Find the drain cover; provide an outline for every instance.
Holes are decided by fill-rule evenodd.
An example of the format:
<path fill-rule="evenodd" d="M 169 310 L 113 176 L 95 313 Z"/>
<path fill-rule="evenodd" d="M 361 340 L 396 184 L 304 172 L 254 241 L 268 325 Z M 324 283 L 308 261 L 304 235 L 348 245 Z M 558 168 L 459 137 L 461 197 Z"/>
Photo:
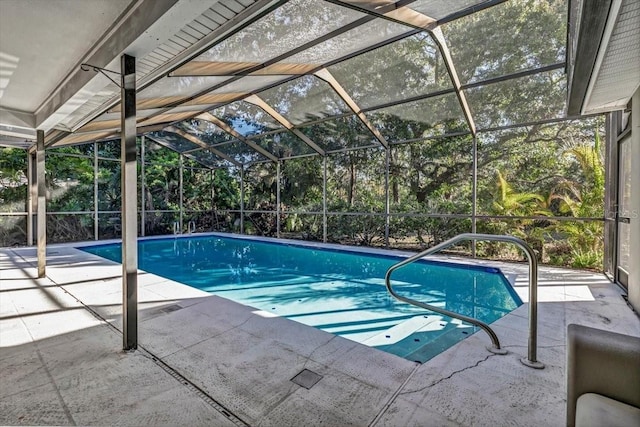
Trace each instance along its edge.
<path fill-rule="evenodd" d="M 172 311 L 177 311 L 183 308 L 179 305 L 175 304 L 176 305 L 172 305 L 164 307 L 163 307 L 159 310 L 166 313 L 174 312 Z"/>
<path fill-rule="evenodd" d="M 323 376 L 311 371 L 307 369 L 304 369 L 291 379 L 291 381 L 307 389 L 309 389 L 315 385 L 319 381 L 323 378 Z"/>

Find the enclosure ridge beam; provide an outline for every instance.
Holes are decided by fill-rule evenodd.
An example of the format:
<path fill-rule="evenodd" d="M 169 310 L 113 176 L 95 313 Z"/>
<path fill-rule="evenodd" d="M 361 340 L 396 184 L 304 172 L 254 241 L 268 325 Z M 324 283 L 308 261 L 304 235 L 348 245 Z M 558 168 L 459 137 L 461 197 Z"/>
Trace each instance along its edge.
<path fill-rule="evenodd" d="M 241 164 L 237 161 L 226 154 L 210 146 L 206 143 L 200 139 L 195 136 L 188 133 L 172 126 L 165 129 L 166 132 L 174 133 L 205 149 L 226 160 L 233 164 L 235 166 L 241 166 Z"/>
<path fill-rule="evenodd" d="M 343 100 L 375 137 L 385 149 L 389 149 L 389 144 L 383 136 L 371 123 L 356 103 L 329 71 L 325 68 L 324 68 L 314 73 L 314 75 L 328 83 L 338 95 Z"/>
<path fill-rule="evenodd" d="M 411 26 L 418 29 L 431 30 L 436 28 L 438 24 L 436 19 L 430 17 L 405 6 L 400 7 L 383 14 L 383 16 L 390 18 L 394 21 Z"/>
<path fill-rule="evenodd" d="M 453 83 L 455 91 L 469 127 L 474 138 L 477 132 L 476 126 L 465 95 L 462 89 L 459 77 L 454 65 L 452 57 L 444 36 L 440 27 L 437 27 L 430 31 L 430 32 L 442 55 L 448 72 Z"/>
<path fill-rule="evenodd" d="M 408 6 L 416 0 L 412 0 L 364 2 L 346 2 L 339 0 L 324 0 L 331 3 L 379 18 L 411 27 L 420 30 L 430 30 L 436 27 L 438 24 L 437 20 L 412 9 Z M 374 3 L 377 7 L 373 9 L 357 4 L 360 3 Z"/>
<path fill-rule="evenodd" d="M 271 153 L 267 151 L 250 140 L 246 138 L 240 134 L 220 119 L 208 112 L 205 112 L 195 117 L 213 123 L 221 129 L 226 132 L 233 136 L 247 145 L 270 160 L 275 162 L 279 159 Z"/>
<path fill-rule="evenodd" d="M 325 155 L 325 151 L 298 129 L 294 128 L 294 125 L 287 119 L 274 109 L 265 101 L 257 95 L 251 95 L 243 100 L 261 108 L 279 123 L 290 131 L 299 138 L 320 155 Z"/>

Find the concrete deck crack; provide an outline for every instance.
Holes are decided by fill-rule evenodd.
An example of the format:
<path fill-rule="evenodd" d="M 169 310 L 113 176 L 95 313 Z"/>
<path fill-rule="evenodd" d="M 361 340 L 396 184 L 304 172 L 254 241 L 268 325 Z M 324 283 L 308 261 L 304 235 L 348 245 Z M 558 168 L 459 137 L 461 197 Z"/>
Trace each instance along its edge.
<path fill-rule="evenodd" d="M 440 379 L 428 385 L 415 390 L 407 391 L 399 393 L 399 395 L 406 395 L 421 392 L 433 387 L 437 385 L 442 382 L 450 379 L 456 375 L 465 371 L 478 367 L 482 363 L 486 362 L 489 359 L 496 356 L 501 356 L 496 354 L 489 354 L 484 358 L 475 363 L 475 364 L 453 372 L 447 376 Z"/>

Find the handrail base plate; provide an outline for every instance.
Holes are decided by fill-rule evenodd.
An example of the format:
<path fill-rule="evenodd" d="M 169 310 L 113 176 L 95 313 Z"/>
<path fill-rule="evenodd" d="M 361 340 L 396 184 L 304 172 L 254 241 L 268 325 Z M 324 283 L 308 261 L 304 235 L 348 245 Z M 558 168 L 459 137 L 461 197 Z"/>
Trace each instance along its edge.
<path fill-rule="evenodd" d="M 505 355 L 509 353 L 508 350 L 501 348 L 497 348 L 489 346 L 485 348 L 490 352 L 497 355 Z"/>
<path fill-rule="evenodd" d="M 542 363 L 538 361 L 531 361 L 527 358 L 521 358 L 520 361 L 522 364 L 528 367 L 535 369 L 544 369 L 545 365 Z"/>

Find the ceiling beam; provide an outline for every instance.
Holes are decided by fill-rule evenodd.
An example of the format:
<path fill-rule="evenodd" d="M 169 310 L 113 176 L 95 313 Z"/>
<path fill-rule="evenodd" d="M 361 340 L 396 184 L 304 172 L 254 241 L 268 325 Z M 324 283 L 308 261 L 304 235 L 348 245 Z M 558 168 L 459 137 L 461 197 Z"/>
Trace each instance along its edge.
<path fill-rule="evenodd" d="M 294 128 L 294 125 L 287 119 L 274 109 L 261 98 L 256 95 L 252 95 L 244 99 L 244 101 L 257 106 L 261 108 L 279 123 L 299 138 L 320 155 L 326 155 L 325 151 L 298 129 Z"/>
<path fill-rule="evenodd" d="M 476 126 L 467 101 L 466 96 L 462 90 L 462 86 L 457 72 L 455 68 L 451 54 L 443 34 L 441 28 L 437 27 L 430 32 L 441 53 L 452 82 L 461 107 L 463 111 L 466 120 L 473 136 L 475 136 L 477 131 Z"/>
<path fill-rule="evenodd" d="M 207 150 L 220 157 L 230 162 L 235 166 L 241 166 L 242 164 L 224 153 L 212 147 L 200 139 L 195 136 L 188 133 L 180 129 L 171 126 L 164 129 L 165 132 L 169 132 L 174 133 L 184 138 L 202 148 Z"/>
<path fill-rule="evenodd" d="M 375 137 L 384 148 L 389 148 L 389 144 L 377 128 L 374 127 L 356 103 L 346 91 L 328 70 L 325 68 L 313 73 L 319 78 L 323 80 L 329 84 L 339 96 L 356 115 L 361 121 Z"/>
<path fill-rule="evenodd" d="M 270 160 L 276 162 L 278 161 L 278 158 L 272 154 L 250 140 L 240 134 L 228 125 L 223 121 L 217 117 L 208 112 L 205 112 L 195 117 L 212 123 L 219 127 L 220 129 L 233 136 L 247 145 Z"/>

